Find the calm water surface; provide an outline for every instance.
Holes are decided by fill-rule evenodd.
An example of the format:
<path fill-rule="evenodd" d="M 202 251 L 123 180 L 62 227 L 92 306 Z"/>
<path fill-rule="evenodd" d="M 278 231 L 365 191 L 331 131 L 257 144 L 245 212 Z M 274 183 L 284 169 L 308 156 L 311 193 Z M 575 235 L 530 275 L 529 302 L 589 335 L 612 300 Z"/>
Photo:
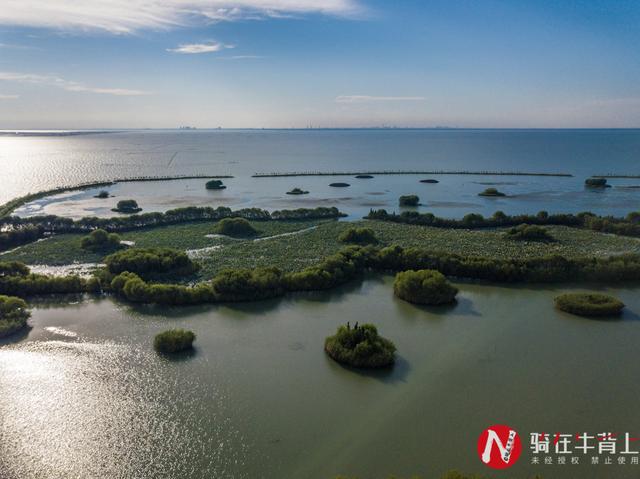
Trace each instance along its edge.
<path fill-rule="evenodd" d="M 462 284 L 459 304 L 446 309 L 416 307 L 393 298 L 390 277 L 379 277 L 330 293 L 290 296 L 283 300 L 234 306 L 199 307 L 170 310 L 150 307 L 134 308 L 109 300 L 89 300 L 70 305 L 37 304 L 29 334 L 0 348 L 0 468 L 3 478 L 131 478 L 330 478 L 339 473 L 369 478 L 416 474 L 431 477 L 449 468 L 483 471 L 474 449 L 479 432 L 491 423 L 506 422 L 525 434 L 531 431 L 640 431 L 637 404 L 640 393 L 637 345 L 640 340 L 638 288 L 610 289 L 629 306 L 622 320 L 609 322 L 580 319 L 553 310 L 553 295 L 573 288 L 512 288 Z M 346 369 L 329 360 L 322 351 L 323 338 L 346 320 L 376 322 L 382 334 L 396 341 L 401 360 L 390 373 L 363 374 Z M 508 477 L 545 473 L 545 477 L 638 477 L 634 465 L 553 467 L 552 476 L 541 466 L 531 466 L 527 450 Z M 198 334 L 196 354 L 176 360 L 167 360 L 153 353 L 151 339 L 159 330 L 176 326 L 192 329 Z"/>
<path fill-rule="evenodd" d="M 461 216 L 471 211 L 490 214 L 500 208 L 508 213 L 591 210 L 603 214 L 622 214 L 639 207 L 640 189 L 623 188 L 640 185 L 640 180 L 610 180 L 614 188 L 598 191 L 586 191 L 583 186 L 584 178 L 594 174 L 615 173 L 640 174 L 640 130 L 249 130 L 223 130 L 219 131 L 141 131 L 65 137 L 0 137 L 0 161 L 3 167 L 4 179 L 0 202 L 30 192 L 84 182 L 134 176 L 185 175 L 191 174 L 234 175 L 226 191 L 204 192 L 203 181 L 154 184 L 124 184 L 115 186 L 112 193 L 121 199 L 131 197 L 138 198 L 145 211 L 161 211 L 177 205 L 201 204 L 240 207 L 257 205 L 269 209 L 303 206 L 335 205 L 354 216 L 361 216 L 371 208 L 396 208 L 398 195 L 414 193 L 420 196 L 424 205 L 421 209 L 445 216 Z M 251 179 L 254 172 L 289 171 L 312 171 L 395 170 L 497 170 L 572 173 L 574 178 L 439 176 L 439 185 L 420 184 L 417 176 L 388 176 L 367 180 L 324 177 L 304 178 Z M 19 214 L 56 213 L 78 217 L 87 214 L 110 215 L 110 209 L 117 200 L 95 203 L 90 192 L 59 196 L 52 206 L 46 201 L 29 205 Z M 512 197 L 502 199 L 479 198 L 476 194 L 489 186 L 495 186 Z M 309 196 L 291 198 L 283 193 L 296 186 L 310 190 Z M 348 181 L 352 188 L 336 189 L 327 187 L 331 181 Z"/>

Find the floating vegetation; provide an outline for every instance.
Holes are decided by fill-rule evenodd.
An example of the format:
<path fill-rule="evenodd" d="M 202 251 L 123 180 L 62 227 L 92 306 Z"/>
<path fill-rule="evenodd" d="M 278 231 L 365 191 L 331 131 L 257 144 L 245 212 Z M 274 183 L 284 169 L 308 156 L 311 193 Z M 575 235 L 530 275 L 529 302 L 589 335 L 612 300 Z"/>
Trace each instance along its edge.
<path fill-rule="evenodd" d="M 104 190 L 101 190 L 98 194 L 94 195 L 94 198 L 103 199 L 109 198 L 111 196 L 108 191 Z"/>
<path fill-rule="evenodd" d="M 300 188 L 297 187 L 285 193 L 289 195 L 302 195 L 310 193 L 308 192 L 310 191 L 303 190 Z"/>
<path fill-rule="evenodd" d="M 482 192 L 478 194 L 478 196 L 491 197 L 504 197 L 507 195 L 494 188 L 487 188 Z"/>
<path fill-rule="evenodd" d="M 554 299 L 555 305 L 560 310 L 576 315 L 590 317 L 614 317 L 620 315 L 625 305 L 622 301 L 610 295 L 595 293 L 569 293 L 558 296 Z"/>
<path fill-rule="evenodd" d="M 350 185 L 350 184 L 342 182 L 337 182 L 333 183 L 330 183 L 329 186 L 332 187 L 349 187 Z"/>
<path fill-rule="evenodd" d="M 373 175 L 365 174 L 358 174 L 360 175 L 356 175 L 355 178 L 360 179 L 371 179 L 375 177 Z"/>
<path fill-rule="evenodd" d="M 420 180 L 420 183 L 424 183 L 431 184 L 439 183 L 439 181 L 434 179 L 424 179 Z"/>

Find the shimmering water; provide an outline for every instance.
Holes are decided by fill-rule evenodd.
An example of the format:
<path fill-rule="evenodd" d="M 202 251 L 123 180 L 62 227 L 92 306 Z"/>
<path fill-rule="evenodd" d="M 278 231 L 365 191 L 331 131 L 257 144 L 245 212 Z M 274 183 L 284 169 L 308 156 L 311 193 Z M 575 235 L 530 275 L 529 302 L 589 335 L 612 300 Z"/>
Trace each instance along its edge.
<path fill-rule="evenodd" d="M 160 211 L 177 205 L 206 204 L 240 207 L 257 205 L 270 209 L 304 206 L 335 205 L 355 216 L 360 216 L 371 208 L 395 208 L 400 194 L 419 194 L 424 205 L 421 209 L 445 216 L 460 216 L 471 211 L 490 214 L 499 209 L 509 212 L 566 211 L 592 210 L 601 214 L 621 214 L 639 206 L 640 190 L 619 187 L 640 185 L 640 180 L 610 180 L 614 188 L 598 191 L 586 191 L 583 186 L 584 178 L 594 174 L 615 173 L 640 174 L 640 130 L 256 130 L 221 130 L 217 131 L 143 131 L 62 137 L 0 137 L 0 160 L 4 171 L 0 202 L 21 194 L 63 185 L 141 175 L 156 176 L 197 174 L 234 175 L 225 191 L 205 192 L 201 180 L 143 184 L 123 184 L 115 186 L 112 193 L 120 198 L 135 197 L 147 211 Z M 412 176 L 381 176 L 369 181 L 331 177 L 251 179 L 254 172 L 301 171 L 395 170 L 497 170 L 572 173 L 574 178 L 438 176 L 438 185 L 421 184 Z M 80 216 L 86 214 L 108 215 L 117 198 L 101 202 L 93 201 L 91 192 L 60 196 L 52 206 L 40 201 L 19 212 L 23 214 L 42 212 Z M 512 197 L 502 199 L 480 198 L 476 194 L 489 186 L 495 186 Z M 310 195 L 291 198 L 283 193 L 296 186 L 309 190 Z M 348 181 L 352 188 L 338 189 L 327 187 L 331 181 Z"/>
<path fill-rule="evenodd" d="M 462 284 L 459 304 L 450 308 L 419 308 L 393 298 L 390 278 L 378 277 L 329 293 L 291 296 L 282 300 L 251 304 L 174 309 L 126 306 L 110 300 L 36 305 L 29 334 L 0 348 L 0 470 L 5 478 L 275 478 L 329 479 L 340 473 L 367 478 L 419 474 L 428 478 L 450 468 L 481 472 L 484 468 L 475 454 L 476 437 L 488 424 L 509 423 L 525 436 L 530 432 L 640 432 L 636 411 L 640 370 L 636 352 L 640 338 L 638 289 L 610 289 L 629 305 L 622 320 L 609 322 L 581 319 L 553 310 L 553 295 L 573 288 L 511 288 Z M 398 347 L 401 359 L 391 372 L 366 374 L 350 371 L 327 359 L 322 350 L 323 339 L 345 321 L 373 321 Z M 637 477 L 637 466 L 532 466 L 526 449 L 508 477 L 526 477 L 538 472 L 553 478 Z M 155 354 L 150 346 L 154 333 L 175 326 L 190 328 L 198 334 L 196 354 L 170 361 Z"/>

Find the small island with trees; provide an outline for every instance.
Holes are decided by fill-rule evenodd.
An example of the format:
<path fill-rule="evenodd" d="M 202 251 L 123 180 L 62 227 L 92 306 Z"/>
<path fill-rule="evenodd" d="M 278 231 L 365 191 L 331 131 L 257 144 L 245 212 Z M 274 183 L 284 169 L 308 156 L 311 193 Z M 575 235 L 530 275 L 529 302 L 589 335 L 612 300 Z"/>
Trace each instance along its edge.
<path fill-rule="evenodd" d="M 420 205 L 420 201 L 418 196 L 416 195 L 403 195 L 399 197 L 399 206 L 404 207 L 415 207 Z"/>
<path fill-rule="evenodd" d="M 352 328 L 348 322 L 346 325 L 340 326 L 335 334 L 326 338 L 324 348 L 325 352 L 333 359 L 341 364 L 357 368 L 382 368 L 394 365 L 396 348 L 393 342 L 379 335 L 376 327 L 371 324 L 358 325 L 358 322 Z"/>
<path fill-rule="evenodd" d="M 286 192 L 286 194 L 291 195 L 304 195 L 309 193 L 309 191 L 303 190 L 300 188 L 296 187 L 291 190 Z"/>
<path fill-rule="evenodd" d="M 504 197 L 507 195 L 506 194 L 493 187 L 490 187 L 479 193 L 478 192 L 478 196 L 489 197 Z"/>
<path fill-rule="evenodd" d="M 219 190 L 226 189 L 226 187 L 221 180 L 215 179 L 207 182 L 206 181 L 205 188 L 208 190 Z"/>
<path fill-rule="evenodd" d="M 137 213 L 143 210 L 139 207 L 137 201 L 132 199 L 122 200 L 118 201 L 116 208 L 112 209 L 112 211 L 121 213 L 130 214 Z"/>
<path fill-rule="evenodd" d="M 459 289 L 449 283 L 443 274 L 438 271 L 432 270 L 410 270 L 397 273 L 394 283 L 394 291 L 395 295 L 404 300 L 412 303 L 426 305 L 437 305 L 450 304 L 454 302 Z"/>
<path fill-rule="evenodd" d="M 3 338 L 23 330 L 27 327 L 27 321 L 30 317 L 30 313 L 26 302 L 22 299 L 17 297 L 2 295 L 0 295 L 0 338 Z"/>
<path fill-rule="evenodd" d="M 556 308 L 562 311 L 570 313 L 575 315 L 589 317 L 617 317 L 621 315 L 625 306 L 624 303 L 617 298 L 610 295 L 599 293 L 568 293 L 556 297 L 554 300 Z"/>
<path fill-rule="evenodd" d="M 173 354 L 193 349 L 193 342 L 196 337 L 192 331 L 181 329 L 172 329 L 161 332 L 155 336 L 153 344 L 156 351 L 166 354 Z"/>

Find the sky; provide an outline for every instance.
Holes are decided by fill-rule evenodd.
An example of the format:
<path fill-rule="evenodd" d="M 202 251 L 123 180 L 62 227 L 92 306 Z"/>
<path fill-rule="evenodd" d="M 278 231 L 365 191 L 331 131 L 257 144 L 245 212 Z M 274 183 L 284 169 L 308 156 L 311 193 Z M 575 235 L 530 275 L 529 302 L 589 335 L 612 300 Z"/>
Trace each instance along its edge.
<path fill-rule="evenodd" d="M 636 0 L 393 0 L 82 0 L 2 0 L 0 11 L 0 129 L 173 128 L 184 125 L 202 128 L 275 128 L 396 126 L 401 127 L 547 128 L 640 128 L 640 2 Z"/>

